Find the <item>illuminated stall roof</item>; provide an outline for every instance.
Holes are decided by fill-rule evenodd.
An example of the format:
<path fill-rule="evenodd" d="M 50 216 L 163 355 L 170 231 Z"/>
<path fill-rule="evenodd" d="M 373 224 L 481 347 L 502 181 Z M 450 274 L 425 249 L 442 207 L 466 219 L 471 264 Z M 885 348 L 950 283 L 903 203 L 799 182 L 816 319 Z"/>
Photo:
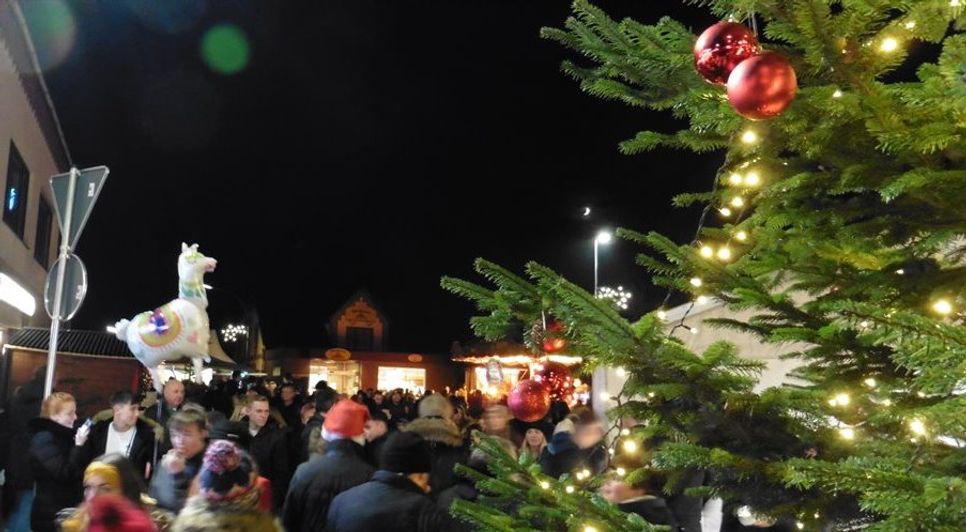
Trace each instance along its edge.
<path fill-rule="evenodd" d="M 515 355 L 494 355 L 490 356 L 476 354 L 478 355 L 456 356 L 452 358 L 453 361 L 468 364 L 481 365 L 494 358 L 498 360 L 502 366 L 528 366 L 546 359 L 563 364 L 567 366 L 573 366 L 581 363 L 583 359 L 579 356 L 561 355 L 536 356 L 523 354 Z"/>

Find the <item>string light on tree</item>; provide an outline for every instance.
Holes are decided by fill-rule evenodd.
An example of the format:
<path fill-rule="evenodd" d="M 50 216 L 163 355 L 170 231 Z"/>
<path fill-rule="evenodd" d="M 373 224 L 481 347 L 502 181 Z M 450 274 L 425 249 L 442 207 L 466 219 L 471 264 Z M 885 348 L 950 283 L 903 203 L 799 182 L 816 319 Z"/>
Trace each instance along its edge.
<path fill-rule="evenodd" d="M 630 454 L 636 453 L 638 449 L 637 443 L 632 440 L 625 440 L 622 445 L 624 451 Z"/>
<path fill-rule="evenodd" d="M 730 260 L 732 256 L 731 250 L 727 247 L 723 247 L 718 250 L 717 255 L 720 260 L 725 261 Z"/>
<path fill-rule="evenodd" d="M 702 279 L 695 277 L 690 279 L 690 284 L 695 287 L 700 287 L 704 284 L 703 283 Z"/>
<path fill-rule="evenodd" d="M 699 305 L 703 305 L 707 303 L 709 301 L 708 297 L 704 295 L 701 295 L 696 298 L 695 302 Z"/>
<path fill-rule="evenodd" d="M 952 304 L 946 299 L 939 299 L 933 303 L 932 308 L 934 312 L 941 315 L 946 316 L 952 313 L 953 309 Z"/>
<path fill-rule="evenodd" d="M 837 89 L 833 92 L 832 97 L 833 98 L 840 98 L 843 96 L 843 92 L 841 90 Z"/>
<path fill-rule="evenodd" d="M 737 186 L 742 184 L 743 180 L 742 176 L 740 174 L 736 173 L 732 173 L 729 177 L 729 183 L 732 185 Z"/>
<path fill-rule="evenodd" d="M 751 171 L 745 174 L 744 181 L 744 185 L 751 187 L 758 186 L 760 183 L 760 175 L 755 171 Z"/>
<path fill-rule="evenodd" d="M 616 375 L 619 377 L 625 377 L 627 373 L 626 374 L 626 369 L 623 367 L 619 367 L 617 368 L 616 369 Z"/>
<path fill-rule="evenodd" d="M 742 242 L 746 241 L 748 237 L 748 235 L 746 231 L 742 230 L 743 231 L 738 231 L 735 235 L 735 239 Z"/>
<path fill-rule="evenodd" d="M 898 49 L 899 43 L 897 39 L 892 37 L 884 38 L 880 44 L 879 49 L 882 52 L 886 53 L 890 53 Z"/>
<path fill-rule="evenodd" d="M 619 468 L 616 468 L 616 473 L 620 476 L 622 477 L 626 475 L 626 471 L 625 468 L 621 467 L 617 467 Z"/>
<path fill-rule="evenodd" d="M 737 196 L 733 198 L 732 198 L 730 202 L 730 206 L 737 208 L 744 206 L 744 200 L 741 196 Z"/>
<path fill-rule="evenodd" d="M 870 388 L 874 388 L 877 386 L 877 382 L 874 378 L 870 377 L 865 379 L 864 379 L 863 383 Z"/>
<path fill-rule="evenodd" d="M 707 245 L 705 245 L 700 248 L 700 254 L 701 256 L 706 258 L 710 258 L 714 255 L 714 251 L 712 247 Z"/>
<path fill-rule="evenodd" d="M 910 30 L 915 28 L 916 26 L 916 22 L 914 21 L 909 21 L 904 24 L 904 26 L 905 28 Z"/>
<path fill-rule="evenodd" d="M 550 487 L 550 483 L 547 481 L 541 481 L 540 484 L 541 488 L 545 490 L 548 490 Z"/>
<path fill-rule="evenodd" d="M 844 427 L 839 430 L 839 434 L 843 439 L 848 440 L 853 440 L 855 437 L 855 432 L 853 428 L 849 427 Z"/>
<path fill-rule="evenodd" d="M 570 494 L 574 493 L 575 489 L 572 485 L 569 485 L 565 487 L 565 491 L 569 494 Z"/>
<path fill-rule="evenodd" d="M 741 136 L 741 141 L 746 144 L 753 144 L 758 142 L 759 138 L 758 134 L 753 130 L 750 129 L 743 132 Z"/>
<path fill-rule="evenodd" d="M 909 428 L 913 433 L 917 435 L 922 436 L 926 435 L 927 431 L 924 423 L 922 420 L 915 418 L 917 419 L 912 419 L 909 423 Z"/>

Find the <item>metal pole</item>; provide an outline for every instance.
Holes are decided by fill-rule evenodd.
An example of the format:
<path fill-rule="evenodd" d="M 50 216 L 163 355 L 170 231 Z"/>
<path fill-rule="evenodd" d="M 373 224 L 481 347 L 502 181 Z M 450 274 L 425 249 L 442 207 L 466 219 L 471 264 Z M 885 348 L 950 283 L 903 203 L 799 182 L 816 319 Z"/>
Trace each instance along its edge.
<path fill-rule="evenodd" d="M 73 209 L 76 183 L 79 172 L 76 168 L 72 167 L 69 175 L 66 205 L 58 264 L 57 276 L 55 286 L 53 312 L 50 334 L 44 397 L 49 396 L 52 392 L 61 317 L 60 313 L 63 300 L 63 294 L 66 272 L 66 265 L 69 249 L 72 213 Z"/>
<path fill-rule="evenodd" d="M 596 297 L 598 292 L 598 254 L 599 240 L 599 236 L 595 236 L 594 241 L 594 297 Z"/>

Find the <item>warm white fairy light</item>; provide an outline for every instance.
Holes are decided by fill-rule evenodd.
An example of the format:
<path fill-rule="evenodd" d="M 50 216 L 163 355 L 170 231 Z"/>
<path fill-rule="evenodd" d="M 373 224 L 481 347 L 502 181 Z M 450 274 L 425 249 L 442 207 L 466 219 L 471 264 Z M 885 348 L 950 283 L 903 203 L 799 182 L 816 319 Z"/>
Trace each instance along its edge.
<path fill-rule="evenodd" d="M 855 432 L 853 428 L 849 427 L 844 427 L 839 429 L 839 433 L 840 437 L 846 440 L 853 440 L 855 437 Z"/>
<path fill-rule="evenodd" d="M 730 260 L 732 256 L 731 251 L 728 247 L 723 247 L 718 250 L 717 255 L 719 259 L 725 261 Z"/>
<path fill-rule="evenodd" d="M 736 173 L 732 173 L 729 178 L 729 183 L 736 186 L 742 184 L 743 180 L 742 176 L 740 174 Z"/>
<path fill-rule="evenodd" d="M 909 423 L 909 427 L 912 432 L 918 435 L 922 436 L 926 434 L 926 429 L 925 425 L 923 421 L 919 419 L 912 419 Z"/>
<path fill-rule="evenodd" d="M 753 130 L 750 129 L 743 132 L 741 136 L 741 140 L 746 144 L 752 144 L 758 142 L 759 138 L 758 134 Z"/>
<path fill-rule="evenodd" d="M 839 393 L 834 397 L 838 405 L 843 406 L 847 406 L 850 402 L 850 396 L 846 393 Z"/>
<path fill-rule="evenodd" d="M 890 399 L 886 399 L 882 401 L 882 405 L 887 406 L 887 407 L 892 405 L 892 401 Z"/>
<path fill-rule="evenodd" d="M 540 485 L 542 489 L 546 490 L 550 488 L 550 483 L 546 481 L 541 481 Z"/>
<path fill-rule="evenodd" d="M 221 330 L 222 336 L 226 342 L 234 342 L 238 341 L 239 337 L 248 335 L 248 330 L 247 326 L 243 325 L 228 324 L 226 327 Z"/>
<path fill-rule="evenodd" d="M 756 186 L 760 184 L 760 175 L 755 171 L 751 171 L 745 174 L 744 181 L 745 186 Z"/>
<path fill-rule="evenodd" d="M 877 382 L 874 378 L 870 377 L 865 379 L 864 379 L 863 383 L 870 388 L 874 388 L 877 386 Z"/>
<path fill-rule="evenodd" d="M 736 208 L 740 208 L 740 207 L 744 206 L 744 200 L 741 196 L 737 196 L 733 198 L 732 198 L 730 202 L 730 205 Z"/>
<path fill-rule="evenodd" d="M 625 440 L 622 445 L 624 451 L 628 453 L 634 453 L 637 451 L 638 447 L 636 442 L 632 440 Z"/>
<path fill-rule="evenodd" d="M 667 318 L 667 315 L 666 311 L 662 310 L 658 310 L 656 314 L 657 318 L 663 320 Z"/>
<path fill-rule="evenodd" d="M 620 286 L 616 289 L 606 286 L 598 288 L 597 298 L 611 300 L 619 309 L 626 310 L 629 306 L 629 301 L 632 297 L 631 292 L 624 290 L 622 286 Z"/>
<path fill-rule="evenodd" d="M 625 468 L 621 467 L 617 467 L 619 468 L 616 468 L 616 472 L 618 475 L 619 476 L 623 476 L 627 473 L 626 472 Z"/>
<path fill-rule="evenodd" d="M 705 245 L 700 248 L 700 253 L 702 257 L 709 258 L 713 256 L 714 255 L 714 251 L 712 247 L 707 245 Z"/>
<path fill-rule="evenodd" d="M 625 368 L 621 367 L 617 367 L 619 368 L 616 368 L 616 375 L 619 377 L 624 377 L 626 376 L 626 372 Z"/>
<path fill-rule="evenodd" d="M 832 95 L 833 98 L 840 98 L 843 96 L 843 92 L 842 91 L 837 89 L 837 90 L 834 91 Z"/>
<path fill-rule="evenodd" d="M 629 436 L 630 434 L 630 429 L 626 428 L 623 428 L 620 432 L 621 436 Z"/>
<path fill-rule="evenodd" d="M 584 527 L 583 532 L 598 532 L 598 529 L 590 525 L 588 525 Z"/>
<path fill-rule="evenodd" d="M 953 7 L 958 7 L 961 5 L 961 1 L 959 0 L 950 0 L 950 6 Z"/>
<path fill-rule="evenodd" d="M 905 29 L 910 29 L 910 30 L 915 28 L 916 26 L 916 22 L 914 21 L 909 21 L 904 24 Z"/>
<path fill-rule="evenodd" d="M 803 522 L 799 521 L 796 522 L 796 526 L 799 530 L 803 530 L 805 526 Z"/>
<path fill-rule="evenodd" d="M 932 308 L 937 314 L 944 315 L 948 315 L 952 313 L 953 309 L 952 304 L 948 300 L 944 299 L 939 299 L 933 303 Z"/>
<path fill-rule="evenodd" d="M 738 231 L 735 235 L 735 239 L 742 242 L 746 241 L 748 237 L 748 233 L 747 232 L 742 230 L 743 231 Z"/>
<path fill-rule="evenodd" d="M 569 485 L 567 486 L 566 486 L 565 490 L 568 494 L 572 494 L 575 490 L 575 489 L 573 486 Z"/>
<path fill-rule="evenodd" d="M 696 335 L 699 333 L 699 329 L 696 327 L 690 327 L 689 330 L 690 331 L 692 335 Z"/>
<path fill-rule="evenodd" d="M 704 295 L 701 295 L 696 298 L 695 302 L 699 305 L 703 305 L 707 303 L 709 299 L 708 298 L 708 297 Z"/>
<path fill-rule="evenodd" d="M 701 287 L 703 284 L 702 278 L 695 277 L 690 279 L 690 284 L 695 287 Z"/>
<path fill-rule="evenodd" d="M 733 214 L 732 213 L 731 209 L 727 207 L 722 207 L 724 208 L 719 209 L 720 214 L 725 217 L 729 217 Z"/>
<path fill-rule="evenodd" d="M 602 402 L 607 402 L 611 400 L 611 396 L 608 392 L 604 391 L 605 392 L 600 392 L 599 397 Z"/>
<path fill-rule="evenodd" d="M 890 53 L 898 49 L 899 45 L 898 40 L 892 37 L 887 37 L 880 42 L 879 51 L 886 53 Z"/>

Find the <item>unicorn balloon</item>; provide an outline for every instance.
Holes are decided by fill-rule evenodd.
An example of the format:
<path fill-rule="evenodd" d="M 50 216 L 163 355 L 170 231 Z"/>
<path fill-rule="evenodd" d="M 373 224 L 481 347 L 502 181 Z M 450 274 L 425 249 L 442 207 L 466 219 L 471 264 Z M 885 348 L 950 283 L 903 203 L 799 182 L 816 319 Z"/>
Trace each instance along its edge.
<path fill-rule="evenodd" d="M 131 320 L 122 319 L 115 324 L 117 338 L 126 343 L 133 354 L 150 372 L 156 390 L 161 393 L 163 384 L 156 368 L 164 361 L 172 361 L 187 357 L 191 358 L 195 371 L 195 381 L 201 383 L 202 362 L 211 360 L 208 353 L 209 337 L 209 320 L 206 310 L 208 302 L 203 281 L 204 274 L 215 270 L 217 261 L 200 253 L 197 244 L 189 246 L 182 242 L 182 250 L 178 260 L 179 288 L 179 297 L 156 309 L 139 314 Z"/>

